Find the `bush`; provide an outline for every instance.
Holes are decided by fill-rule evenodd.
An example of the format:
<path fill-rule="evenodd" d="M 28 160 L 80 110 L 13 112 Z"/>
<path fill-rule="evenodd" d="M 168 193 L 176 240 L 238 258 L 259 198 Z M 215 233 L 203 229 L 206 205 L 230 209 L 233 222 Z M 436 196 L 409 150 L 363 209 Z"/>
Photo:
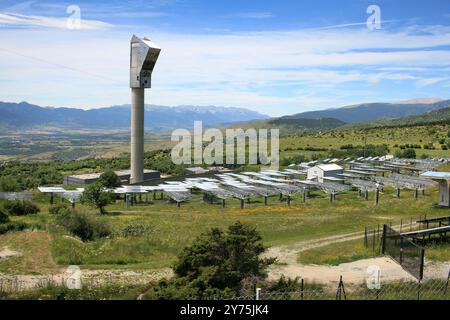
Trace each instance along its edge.
<path fill-rule="evenodd" d="M 3 210 L 2 209 L 1 207 L 0 210 L 0 224 L 6 223 L 10 221 L 9 218 L 8 214 Z"/>
<path fill-rule="evenodd" d="M 58 215 L 57 219 L 57 223 L 62 226 L 68 231 L 74 235 L 78 237 L 83 241 L 91 241 L 97 238 L 107 237 L 111 234 L 111 230 L 109 225 L 97 219 L 93 216 L 87 213 L 83 212 L 74 211 L 67 214 Z"/>
<path fill-rule="evenodd" d="M 106 188 L 116 188 L 121 186 L 122 184 L 121 180 L 113 170 L 108 170 L 106 171 L 100 175 L 98 182 L 101 185 Z"/>
<path fill-rule="evenodd" d="M 105 191 L 103 186 L 99 183 L 93 183 L 95 184 L 88 185 L 85 189 L 80 199 L 82 203 L 90 205 L 95 207 L 99 209 L 101 214 L 105 214 L 106 212 L 105 207 L 113 201 L 114 195 L 110 192 Z"/>
<path fill-rule="evenodd" d="M 4 204 L 4 209 L 11 215 L 22 216 L 32 214 L 36 214 L 41 211 L 40 210 L 36 205 L 29 201 L 25 200 L 24 201 L 18 200 L 7 200 Z"/>
<path fill-rule="evenodd" d="M 72 210 L 68 205 L 64 203 L 59 203 L 61 204 L 54 205 L 49 208 L 49 213 L 55 215 L 65 214 L 69 214 L 73 211 Z"/>
<path fill-rule="evenodd" d="M 9 222 L 1 224 L 0 225 L 0 234 L 4 234 L 8 232 L 16 232 L 25 230 L 28 226 L 27 224 L 23 222 L 19 222 L 15 221 L 16 222 Z"/>
<path fill-rule="evenodd" d="M 401 151 L 397 151 L 395 154 L 396 157 L 398 158 L 402 158 L 415 159 L 416 157 L 416 153 L 414 149 L 408 149 Z"/>
<path fill-rule="evenodd" d="M 176 277 L 168 280 L 162 280 L 157 285 L 147 292 L 146 297 L 153 299 L 209 299 L 215 296 L 229 297 L 238 293 L 242 287 L 244 279 L 265 279 L 267 275 L 266 268 L 276 261 L 272 258 L 261 258 L 261 254 L 265 251 L 261 236 L 253 227 L 238 222 L 228 227 L 226 232 L 214 228 L 198 237 L 191 246 L 186 248 L 179 254 L 178 259 L 173 268 Z"/>
<path fill-rule="evenodd" d="M 13 192 L 22 191 L 22 190 L 14 177 L 8 176 L 3 176 L 1 177 L 0 178 L 0 191 L 7 192 Z"/>
<path fill-rule="evenodd" d="M 152 234 L 154 230 L 152 226 L 139 223 L 131 223 L 127 225 L 121 230 L 120 231 L 118 235 L 125 238 L 130 237 L 134 237 L 147 236 Z"/>

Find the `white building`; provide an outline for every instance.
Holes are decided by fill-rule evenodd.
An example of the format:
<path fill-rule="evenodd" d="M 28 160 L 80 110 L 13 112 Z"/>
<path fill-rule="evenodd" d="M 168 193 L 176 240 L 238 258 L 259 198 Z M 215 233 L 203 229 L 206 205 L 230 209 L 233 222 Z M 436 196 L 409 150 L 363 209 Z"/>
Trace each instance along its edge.
<path fill-rule="evenodd" d="M 421 176 L 425 178 L 431 179 L 438 182 L 439 184 L 439 206 L 448 207 L 450 207 L 450 172 L 436 172 L 431 171 L 421 174 Z"/>
<path fill-rule="evenodd" d="M 338 182 L 342 182 L 344 180 L 338 175 L 343 173 L 344 168 L 336 164 L 322 164 L 309 168 L 307 172 L 307 180 L 315 180 L 321 183 L 328 181 Z"/>

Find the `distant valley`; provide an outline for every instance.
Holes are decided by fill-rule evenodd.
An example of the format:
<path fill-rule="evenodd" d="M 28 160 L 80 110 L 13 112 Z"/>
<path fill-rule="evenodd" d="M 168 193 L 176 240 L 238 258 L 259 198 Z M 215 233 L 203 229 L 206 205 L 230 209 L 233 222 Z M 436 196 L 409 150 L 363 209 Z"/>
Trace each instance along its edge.
<path fill-rule="evenodd" d="M 177 107 L 153 106 L 146 106 L 145 114 L 146 134 L 146 150 L 164 149 L 171 147 L 170 132 L 176 128 L 190 128 L 197 119 L 203 121 L 204 127 L 232 128 L 279 129 L 282 137 L 291 136 L 299 141 L 298 135 L 350 131 L 382 127 L 398 127 L 414 125 L 429 126 L 436 123 L 450 123 L 450 100 L 440 101 L 426 101 L 419 99 L 410 101 L 394 103 L 371 103 L 296 114 L 274 118 L 242 108 L 181 106 Z M 46 108 L 26 103 L 0 103 L 0 161 L 19 160 L 27 161 L 80 159 L 94 157 L 106 157 L 127 156 L 129 151 L 130 106 L 115 106 L 106 108 L 86 110 L 67 108 Z M 320 150 L 327 147 L 320 145 Z"/>

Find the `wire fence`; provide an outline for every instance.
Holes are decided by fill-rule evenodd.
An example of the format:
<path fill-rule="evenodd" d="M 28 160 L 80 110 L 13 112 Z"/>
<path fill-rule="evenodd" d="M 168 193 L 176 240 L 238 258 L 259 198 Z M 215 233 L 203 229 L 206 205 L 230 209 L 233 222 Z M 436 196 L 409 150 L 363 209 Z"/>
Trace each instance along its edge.
<path fill-rule="evenodd" d="M 204 300 L 450 300 L 450 292 L 449 287 L 450 271 L 447 279 L 433 279 L 425 281 L 405 281 L 364 283 L 359 285 L 351 284 L 345 284 L 344 279 L 340 278 L 337 286 L 328 284 L 308 283 L 302 279 L 297 288 L 290 290 L 273 290 L 269 288 L 258 288 L 254 291 L 226 297 L 218 296 L 209 296 Z M 43 278 L 31 285 L 23 281 L 20 281 L 18 277 L 11 276 L 7 277 L 0 277 L 0 297 L 6 297 L 10 294 L 30 290 L 46 289 L 50 286 L 65 286 L 67 279 L 61 279 Z M 95 289 L 104 286 L 106 282 L 96 279 L 85 279 L 82 283 L 83 288 Z M 114 279 L 112 277 L 107 283 L 108 285 L 115 284 Z"/>
<path fill-rule="evenodd" d="M 371 287 L 366 284 L 346 286 L 341 278 L 337 288 L 326 287 L 320 288 L 309 288 L 306 286 L 302 289 L 287 291 L 265 291 L 261 289 L 254 294 L 250 294 L 237 296 L 226 299 L 219 298 L 219 300 L 450 300 L 449 279 L 435 279 L 424 282 L 393 282 L 382 284 L 378 286 Z"/>

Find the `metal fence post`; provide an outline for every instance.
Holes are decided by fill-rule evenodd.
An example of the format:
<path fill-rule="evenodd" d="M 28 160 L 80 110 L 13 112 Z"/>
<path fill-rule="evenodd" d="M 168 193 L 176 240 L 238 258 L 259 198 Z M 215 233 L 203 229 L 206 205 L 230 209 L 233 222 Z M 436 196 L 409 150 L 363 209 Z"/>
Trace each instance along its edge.
<path fill-rule="evenodd" d="M 260 296 L 261 288 L 256 288 L 256 295 L 255 300 L 260 300 Z"/>
<path fill-rule="evenodd" d="M 385 254 L 386 245 L 385 241 L 386 242 L 387 226 L 385 223 L 383 226 L 382 242 L 381 249 L 382 249 L 381 252 L 383 254 Z"/>
<path fill-rule="evenodd" d="M 420 296 L 421 284 L 421 280 L 419 280 L 418 284 L 417 299 L 418 300 L 420 300 Z"/>
<path fill-rule="evenodd" d="M 342 275 L 341 274 L 340 279 L 336 294 L 336 300 L 342 300 L 342 293 L 344 296 L 344 300 L 346 300 L 346 296 L 344 284 Z"/>
<path fill-rule="evenodd" d="M 444 295 L 446 295 L 448 290 L 449 283 L 450 277 L 450 269 L 448 275 L 445 288 L 444 293 Z"/>
<path fill-rule="evenodd" d="M 373 233 L 373 242 L 372 246 L 373 252 L 375 251 L 375 247 L 376 235 L 376 231 L 374 228 Z"/>
<path fill-rule="evenodd" d="M 421 281 L 423 278 L 424 263 L 425 249 L 422 247 L 420 250 L 420 264 L 419 277 Z"/>
<path fill-rule="evenodd" d="M 368 246 L 367 231 L 367 227 L 365 227 L 364 236 L 364 247 L 367 248 Z"/>
<path fill-rule="evenodd" d="M 301 300 L 305 299 L 304 298 L 304 280 L 302 277 L 301 282 Z M 449 274 L 450 276 L 450 273 Z"/>

